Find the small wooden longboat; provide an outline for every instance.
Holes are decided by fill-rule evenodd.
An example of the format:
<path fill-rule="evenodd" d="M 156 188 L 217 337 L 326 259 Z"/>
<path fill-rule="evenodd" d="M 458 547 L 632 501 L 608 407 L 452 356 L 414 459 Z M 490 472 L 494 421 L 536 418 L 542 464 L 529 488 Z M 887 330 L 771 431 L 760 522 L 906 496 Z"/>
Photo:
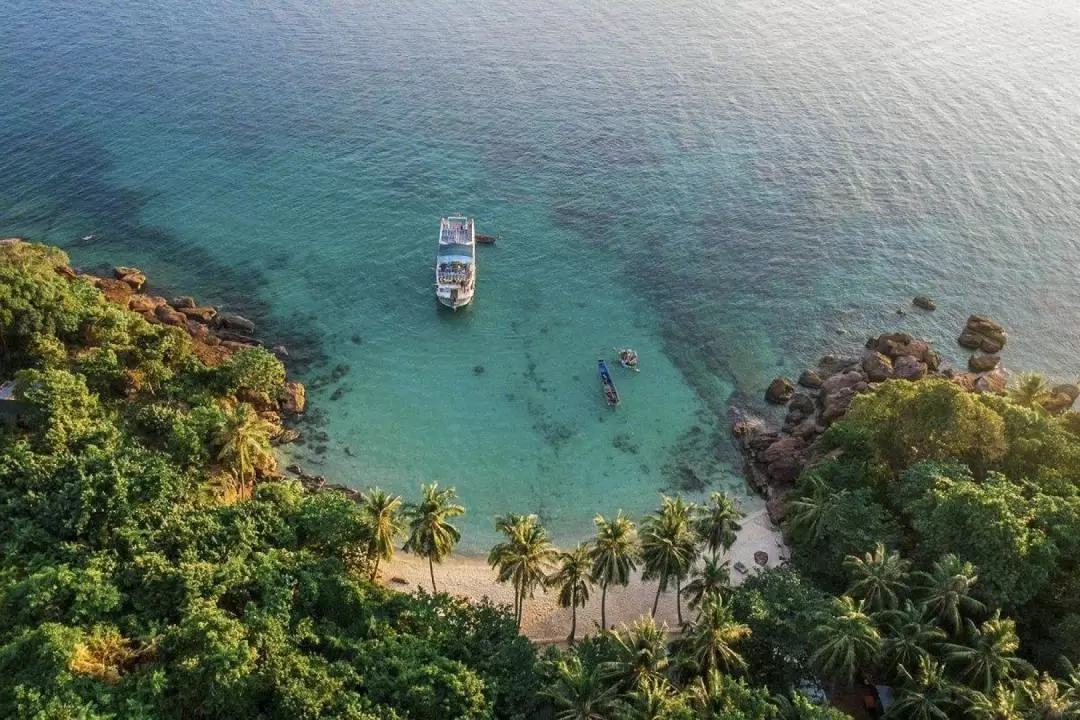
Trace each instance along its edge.
<path fill-rule="evenodd" d="M 476 243 L 483 244 L 495 244 L 498 239 L 498 236 L 492 236 L 488 235 L 476 234 L 475 239 Z"/>
<path fill-rule="evenodd" d="M 606 401 L 609 407 L 616 407 L 619 403 L 619 396 L 612 379 L 605 360 L 598 358 L 598 370 L 601 380 Z"/>

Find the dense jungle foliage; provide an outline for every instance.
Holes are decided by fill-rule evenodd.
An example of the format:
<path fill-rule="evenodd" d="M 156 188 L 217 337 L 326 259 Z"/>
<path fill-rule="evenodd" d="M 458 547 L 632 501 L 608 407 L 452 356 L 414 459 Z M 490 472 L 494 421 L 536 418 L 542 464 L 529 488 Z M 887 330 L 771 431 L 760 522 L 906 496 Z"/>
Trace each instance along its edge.
<path fill-rule="evenodd" d="M 1048 718 L 1080 717 L 1080 677 L 1074 667 L 1080 656 L 1080 414 L 1052 415 L 1041 406 L 1048 395 L 1040 377 L 1027 375 L 1004 395 L 970 393 L 945 380 L 888 381 L 874 393 L 858 397 L 845 417 L 823 436 L 829 460 L 804 474 L 789 507 L 785 528 L 796 567 L 825 591 L 840 594 L 831 627 L 819 633 L 822 642 L 835 643 L 816 668 L 820 676 L 841 683 L 865 674 L 900 687 L 897 717 Z"/>
<path fill-rule="evenodd" d="M 0 246 L 0 382 L 15 380 L 15 397 L 0 409 L 0 717 L 25 719 L 246 718 L 665 720 L 840 720 L 844 713 L 814 704 L 801 690 L 848 688 L 866 680 L 897 688 L 889 718 L 1072 718 L 1080 712 L 1080 680 L 1071 666 L 1080 656 L 1080 499 L 1077 494 L 1080 417 L 1044 413 L 1038 383 L 1026 382 L 1008 397 L 969 394 L 944 381 L 890 382 L 863 398 L 825 436 L 829 460 L 804 474 L 789 501 L 785 532 L 795 551 L 793 566 L 752 571 L 734 588 L 727 559 L 742 514 L 720 493 L 699 505 L 668 497 L 646 518 L 597 517 L 595 539 L 562 553 L 554 547 L 536 516 L 508 515 L 495 523 L 505 537 L 488 556 L 497 578 L 515 587 L 514 608 L 472 604 L 440 594 L 394 592 L 373 584 L 379 565 L 403 547 L 436 563 L 452 552 L 459 535 L 452 520 L 463 512 L 450 488 L 426 485 L 413 503 L 373 488 L 356 500 L 334 491 L 312 493 L 277 474 L 271 441 L 282 430 L 277 404 L 285 382 L 284 367 L 259 347 L 239 350 L 214 363 L 184 330 L 161 325 L 105 300 L 92 281 L 67 273 L 64 253 L 25 242 Z M 647 617 L 613 631 L 573 637 L 566 648 L 541 650 L 517 633 L 525 605 L 536 590 L 551 591 L 571 610 L 599 601 L 603 617 L 608 587 L 625 585 L 636 570 L 678 596 L 683 624 L 674 635 Z"/>
<path fill-rule="evenodd" d="M 270 439 L 278 429 L 275 417 L 236 398 L 276 397 L 285 376 L 279 361 L 260 349 L 240 350 L 215 368 L 197 359 L 189 336 L 107 302 L 88 279 L 67 279 L 55 271 L 68 263 L 60 251 L 24 243 L 0 245 L 0 381 L 16 378 L 21 422 L 0 424 L 0 718 L 354 718 L 359 719 L 524 717 L 537 699 L 536 652 L 503 609 L 439 596 L 400 594 L 368 582 L 370 523 L 361 506 L 339 493 L 305 494 L 297 483 L 274 479 Z"/>

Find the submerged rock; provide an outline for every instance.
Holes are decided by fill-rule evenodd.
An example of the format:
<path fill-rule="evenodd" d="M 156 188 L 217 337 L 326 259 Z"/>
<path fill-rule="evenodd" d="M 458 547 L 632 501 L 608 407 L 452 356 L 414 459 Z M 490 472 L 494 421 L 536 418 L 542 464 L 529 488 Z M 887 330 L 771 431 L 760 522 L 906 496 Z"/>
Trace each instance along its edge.
<path fill-rule="evenodd" d="M 247 335 L 253 335 L 255 330 L 255 324 L 251 321 L 239 315 L 222 314 L 215 317 L 212 325 L 217 329 L 221 329 Z"/>
<path fill-rule="evenodd" d="M 913 300 L 913 304 L 922 309 L 930 311 L 936 310 L 936 303 L 930 297 L 923 295 L 918 295 Z"/>

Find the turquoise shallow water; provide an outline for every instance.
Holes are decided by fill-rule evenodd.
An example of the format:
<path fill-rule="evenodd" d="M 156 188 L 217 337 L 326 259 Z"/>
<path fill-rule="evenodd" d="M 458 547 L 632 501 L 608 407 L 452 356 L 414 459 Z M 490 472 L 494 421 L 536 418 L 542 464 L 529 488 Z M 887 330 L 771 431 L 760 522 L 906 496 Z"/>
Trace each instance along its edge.
<path fill-rule="evenodd" d="M 1071 379 L 1077 376 L 1080 232 L 1080 5 L 1057 0 L 960 2 L 764 0 L 595 3 L 416 0 L 402 3 L 190 0 L 183 3 L 9 0 L 0 9 L 6 39 L 0 48 L 0 234 L 28 235 L 66 247 L 78 265 L 139 264 L 163 290 L 180 289 L 257 318 L 266 336 L 284 341 L 310 381 L 345 363 L 349 373 L 311 394 L 329 439 L 294 450 L 304 466 L 358 487 L 377 483 L 409 495 L 427 479 L 454 484 L 468 507 L 465 547 L 478 551 L 491 541 L 493 515 L 511 510 L 542 512 L 561 541 L 586 535 L 595 512 L 644 511 L 672 487 L 741 488 L 725 427 L 730 404 L 757 400 L 772 375 L 794 372 L 824 352 L 854 350 L 866 334 L 900 327 L 936 340 L 947 356 L 966 313 L 987 312 L 1011 328 L 1006 364 Z M 437 311 L 430 288 L 438 217 L 464 211 L 504 242 L 480 249 L 476 306 L 455 315 Z M 625 402 L 614 414 L 603 406 L 594 367 L 597 355 L 630 344 L 642 354 L 642 374 L 616 377 Z M 933 315 L 894 312 L 921 291 L 935 296 L 941 308 Z"/>

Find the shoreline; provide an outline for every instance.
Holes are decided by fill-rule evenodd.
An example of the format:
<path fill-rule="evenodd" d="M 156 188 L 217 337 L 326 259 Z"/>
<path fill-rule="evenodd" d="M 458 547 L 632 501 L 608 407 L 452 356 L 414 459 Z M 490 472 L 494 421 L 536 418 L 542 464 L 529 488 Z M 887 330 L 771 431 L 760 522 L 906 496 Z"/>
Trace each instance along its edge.
<path fill-rule="evenodd" d="M 438 591 L 477 602 L 486 597 L 495 602 L 513 606 L 513 585 L 496 583 L 494 570 L 487 564 L 486 555 L 452 555 L 443 564 L 434 566 Z M 738 585 L 755 570 L 754 553 L 759 550 L 768 553 L 768 567 L 776 567 L 790 556 L 779 529 L 769 518 L 765 509 L 761 508 L 745 516 L 735 543 L 725 557 L 732 565 L 731 584 Z M 558 607 L 556 590 L 540 591 L 525 602 L 521 633 L 536 643 L 563 643 L 570 632 L 572 610 Z M 657 582 L 641 580 L 640 567 L 626 587 L 612 586 L 607 591 L 607 619 L 610 626 L 618 627 L 650 613 L 657 588 Z M 413 592 L 418 586 L 431 590 L 427 560 L 398 551 L 390 562 L 380 568 L 380 585 L 402 592 Z M 600 617 L 600 587 L 592 587 L 587 605 L 578 609 L 577 637 L 595 633 Z M 666 623 L 671 631 L 678 630 L 674 590 L 661 594 L 656 617 L 657 623 Z M 739 561 L 748 569 L 744 575 L 733 567 Z M 683 620 L 693 617 L 683 602 Z"/>

